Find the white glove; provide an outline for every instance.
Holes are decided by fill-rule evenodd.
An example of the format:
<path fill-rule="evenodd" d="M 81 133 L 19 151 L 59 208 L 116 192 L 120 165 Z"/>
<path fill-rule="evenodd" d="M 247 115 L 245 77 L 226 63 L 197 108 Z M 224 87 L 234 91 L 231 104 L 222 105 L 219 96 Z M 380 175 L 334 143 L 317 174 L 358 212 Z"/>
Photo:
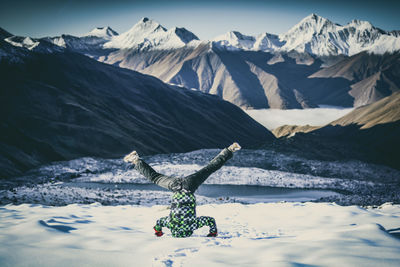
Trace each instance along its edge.
<path fill-rule="evenodd" d="M 235 152 L 241 149 L 241 146 L 236 142 L 233 143 L 233 144 L 228 147 L 228 148 L 231 152 Z"/>
<path fill-rule="evenodd" d="M 138 152 L 134 151 L 129 154 L 125 156 L 123 160 L 128 163 L 131 163 L 136 164 L 139 158 Z"/>

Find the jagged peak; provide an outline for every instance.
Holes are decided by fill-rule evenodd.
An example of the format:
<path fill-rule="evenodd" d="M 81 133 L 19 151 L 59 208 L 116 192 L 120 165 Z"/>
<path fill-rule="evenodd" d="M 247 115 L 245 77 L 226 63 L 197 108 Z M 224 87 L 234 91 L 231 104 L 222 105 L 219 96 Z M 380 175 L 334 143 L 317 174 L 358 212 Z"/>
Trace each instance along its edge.
<path fill-rule="evenodd" d="M 103 48 L 134 48 L 145 49 L 168 48 L 180 47 L 194 40 L 199 40 L 199 38 L 191 32 L 183 28 L 174 27 L 168 30 L 159 23 L 146 17 L 143 17 L 129 30 L 115 37 L 108 43 L 104 44 Z"/>
<path fill-rule="evenodd" d="M 400 30 L 392 30 L 394 31 L 390 31 L 389 34 L 396 37 L 400 37 Z"/>
<path fill-rule="evenodd" d="M 374 27 L 369 21 L 360 20 L 356 19 L 354 19 L 347 25 L 357 27 L 371 28 L 375 28 Z"/>
<path fill-rule="evenodd" d="M 167 30 L 159 23 L 153 20 L 146 17 L 145 17 L 141 19 L 127 31 L 121 34 L 117 37 L 116 38 L 118 39 L 131 38 L 135 39 L 144 37 L 150 34 L 161 32 L 167 32 Z"/>
<path fill-rule="evenodd" d="M 279 36 L 275 34 L 270 34 L 272 33 L 264 32 L 266 33 L 262 33 L 257 36 L 258 40 L 260 38 L 271 38 L 275 39 L 279 38 Z"/>
<path fill-rule="evenodd" d="M 311 14 L 305 17 L 304 19 L 307 20 L 314 20 L 316 21 L 320 19 L 322 19 L 324 18 L 320 16 L 315 13 L 311 13 Z"/>
<path fill-rule="evenodd" d="M 182 28 L 178 27 L 173 27 L 175 28 L 171 28 L 169 31 L 174 33 L 175 34 L 185 43 L 187 43 L 193 40 L 199 40 L 199 38 L 194 34 L 190 31 L 183 27 Z"/>
<path fill-rule="evenodd" d="M 106 38 L 110 38 L 119 34 L 110 27 L 108 26 L 106 27 L 96 27 L 89 32 L 81 36 L 84 36 L 82 37 L 88 36 L 92 36 Z"/>
<path fill-rule="evenodd" d="M 241 33 L 238 31 L 231 31 L 230 33 L 237 37 L 238 39 L 245 40 L 254 39 L 254 37 L 252 36 L 245 35 Z"/>
<path fill-rule="evenodd" d="M 213 39 L 216 41 L 230 39 L 247 40 L 255 41 L 255 37 L 254 36 L 250 36 L 246 35 L 243 34 L 238 31 L 228 31 L 228 32 Z"/>
<path fill-rule="evenodd" d="M 163 31 L 167 31 L 161 24 L 154 20 L 150 19 L 147 17 L 142 17 L 131 29 L 131 30 L 146 29 L 153 28 L 154 30 L 154 31 L 162 29 Z"/>
<path fill-rule="evenodd" d="M 16 47 L 24 48 L 33 51 L 43 53 L 48 53 L 59 52 L 63 51 L 63 48 L 50 42 L 47 38 L 40 38 L 42 39 L 33 38 L 25 36 L 10 36 L 12 37 L 5 38 L 4 41 Z"/>
<path fill-rule="evenodd" d="M 279 37 L 284 39 L 288 37 L 289 36 L 296 35 L 301 32 L 302 33 L 310 34 L 319 33 L 326 31 L 332 30 L 338 25 L 325 18 L 318 15 L 314 13 L 313 13 L 302 19 L 299 23 L 294 26 L 287 32 L 283 34 L 279 35 Z"/>
<path fill-rule="evenodd" d="M 111 26 L 106 26 L 105 29 L 106 31 L 110 31 L 114 32 L 118 35 L 119 34 L 110 27 Z"/>
<path fill-rule="evenodd" d="M 317 13 L 312 13 L 301 20 L 300 23 L 303 22 L 308 22 L 312 21 L 317 22 L 322 22 L 329 21 L 329 20 L 323 17 L 316 14 Z"/>
<path fill-rule="evenodd" d="M 295 27 L 297 26 L 301 26 L 307 24 L 317 25 L 324 26 L 334 25 L 334 23 L 327 19 L 314 13 L 312 13 L 300 21 Z"/>

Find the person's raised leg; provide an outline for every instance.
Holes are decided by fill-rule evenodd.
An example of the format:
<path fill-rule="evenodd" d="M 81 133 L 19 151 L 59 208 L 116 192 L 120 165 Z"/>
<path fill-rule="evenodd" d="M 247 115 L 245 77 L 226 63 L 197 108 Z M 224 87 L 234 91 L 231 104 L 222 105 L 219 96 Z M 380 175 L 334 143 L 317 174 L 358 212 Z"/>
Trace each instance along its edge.
<path fill-rule="evenodd" d="M 154 169 L 141 159 L 136 151 L 131 152 L 131 153 L 124 157 L 124 161 L 129 163 L 133 163 L 135 165 L 135 169 L 145 177 L 154 183 L 164 188 L 168 189 L 172 191 L 179 191 L 182 187 L 182 182 L 180 178 L 168 176 L 158 173 Z"/>
<path fill-rule="evenodd" d="M 224 149 L 214 158 L 209 162 L 209 164 L 195 173 L 188 176 L 184 178 L 183 183 L 183 188 L 190 191 L 190 192 L 194 193 L 201 184 L 214 172 L 221 168 L 225 163 L 228 160 L 233 157 L 233 152 L 240 150 L 241 148 L 239 144 L 235 142 L 229 147 Z"/>

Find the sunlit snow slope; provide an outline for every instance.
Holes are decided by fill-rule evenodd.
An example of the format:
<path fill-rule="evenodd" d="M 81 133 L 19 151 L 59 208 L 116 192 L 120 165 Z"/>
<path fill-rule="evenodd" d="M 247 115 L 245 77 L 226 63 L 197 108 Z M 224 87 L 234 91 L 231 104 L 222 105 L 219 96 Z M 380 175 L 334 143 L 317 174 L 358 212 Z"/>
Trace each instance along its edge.
<path fill-rule="evenodd" d="M 400 224 L 400 206 L 387 204 L 375 209 L 363 209 L 355 206 L 343 207 L 328 203 L 276 203 L 249 205 L 235 204 L 207 205 L 198 207 L 198 215 L 207 215 L 215 217 L 219 231 L 219 237 L 206 239 L 207 229 L 203 228 L 195 232 L 192 237 L 182 239 L 172 238 L 170 232 L 165 228 L 165 235 L 159 238 L 154 235 L 152 227 L 157 219 L 168 214 L 167 206 L 156 206 L 150 207 L 132 206 L 71 205 L 63 207 L 54 207 L 35 205 L 9 205 L 0 207 L 0 265 L 4 267 L 13 266 L 182 266 L 347 266 L 400 266 L 400 241 L 397 237 Z"/>

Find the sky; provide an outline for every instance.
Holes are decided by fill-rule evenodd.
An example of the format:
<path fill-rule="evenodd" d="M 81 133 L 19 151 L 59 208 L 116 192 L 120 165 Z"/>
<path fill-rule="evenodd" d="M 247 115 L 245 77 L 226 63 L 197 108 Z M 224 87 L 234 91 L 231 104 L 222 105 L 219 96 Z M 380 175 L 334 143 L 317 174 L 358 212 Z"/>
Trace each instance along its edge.
<path fill-rule="evenodd" d="M 0 27 L 15 35 L 35 37 L 54 36 L 65 34 L 80 36 L 96 27 L 109 26 L 119 33 L 129 30 L 136 23 L 143 17 L 147 17 L 158 22 L 166 28 L 179 27 L 184 27 L 194 33 L 202 40 L 208 40 L 232 30 L 236 30 L 248 35 L 253 35 L 266 32 L 277 34 L 284 33 L 309 14 L 315 13 L 332 21 L 344 25 L 354 19 L 365 20 L 384 30 L 400 30 L 400 19 L 398 15 L 400 8 L 400 1 L 386 0 L 375 1 L 367 0 L 362 1 L 342 0 L 330 1 L 318 0 L 280 0 L 276 1 L 244 0 L 205 0 L 199 1 L 177 0 L 111 0 L 67 0 L 63 1 L 55 0 L 0 0 Z"/>

